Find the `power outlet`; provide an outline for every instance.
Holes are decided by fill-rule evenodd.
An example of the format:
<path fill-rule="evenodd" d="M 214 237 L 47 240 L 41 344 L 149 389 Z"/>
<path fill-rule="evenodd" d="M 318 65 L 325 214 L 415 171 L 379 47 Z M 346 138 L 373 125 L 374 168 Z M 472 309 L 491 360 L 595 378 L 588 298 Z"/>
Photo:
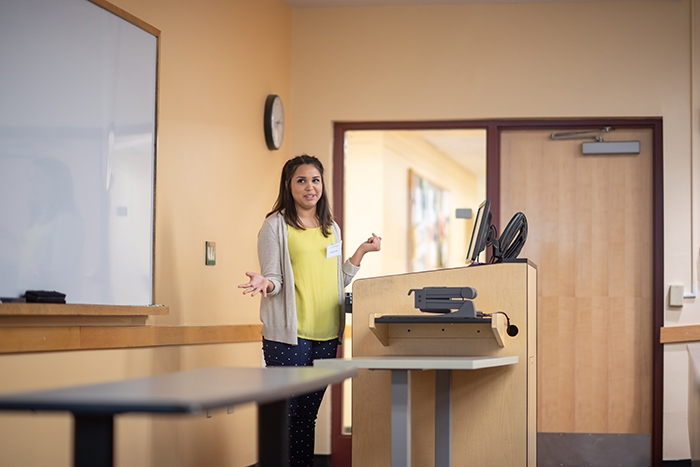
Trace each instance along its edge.
<path fill-rule="evenodd" d="M 207 241 L 206 244 L 205 261 L 205 265 L 212 266 L 216 264 L 216 243 Z"/>

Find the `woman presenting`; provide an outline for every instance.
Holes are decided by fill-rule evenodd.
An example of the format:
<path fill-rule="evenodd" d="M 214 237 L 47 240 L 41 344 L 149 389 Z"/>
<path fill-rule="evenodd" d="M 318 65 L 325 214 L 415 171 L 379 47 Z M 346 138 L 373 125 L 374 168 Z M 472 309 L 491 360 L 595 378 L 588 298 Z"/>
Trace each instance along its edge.
<path fill-rule="evenodd" d="M 311 366 L 316 359 L 335 357 L 344 328 L 344 315 L 342 307 L 345 295 L 344 290 L 359 269 L 361 261 L 366 253 L 381 250 L 381 238 L 374 234 L 358 247 L 354 254 L 346 261 L 342 261 L 341 233 L 338 225 L 333 221 L 323 178 L 324 168 L 316 157 L 303 154 L 287 161 L 282 170 L 278 196 L 271 212 L 267 216 L 258 235 L 258 255 L 262 272 L 246 272 L 249 281 L 237 287 L 244 289 L 243 294 L 262 295 L 260 314 L 262 323 L 263 351 L 266 366 Z M 311 394 L 300 395 L 291 400 L 289 410 L 290 466 L 313 467 L 316 417 L 325 389 Z"/>

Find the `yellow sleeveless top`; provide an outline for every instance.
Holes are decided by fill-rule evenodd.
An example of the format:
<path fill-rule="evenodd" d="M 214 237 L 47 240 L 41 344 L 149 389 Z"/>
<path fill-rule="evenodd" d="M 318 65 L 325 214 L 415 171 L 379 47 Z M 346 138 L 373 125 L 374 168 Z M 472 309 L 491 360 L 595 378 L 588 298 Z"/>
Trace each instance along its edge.
<path fill-rule="evenodd" d="M 288 245 L 294 278 L 296 302 L 297 324 L 297 336 L 306 339 L 324 341 L 333 339 L 338 337 L 339 322 L 338 283 L 338 257 L 326 258 L 326 248 L 334 242 L 334 234 L 327 237 L 323 236 L 321 227 L 303 230 L 288 226 Z"/>

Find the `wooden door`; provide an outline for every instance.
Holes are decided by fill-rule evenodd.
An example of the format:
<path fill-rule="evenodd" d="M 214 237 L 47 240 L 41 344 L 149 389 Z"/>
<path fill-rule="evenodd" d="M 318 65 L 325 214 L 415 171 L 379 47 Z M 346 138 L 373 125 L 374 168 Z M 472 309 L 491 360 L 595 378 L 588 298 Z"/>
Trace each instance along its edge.
<path fill-rule="evenodd" d="M 640 140 L 641 152 L 637 155 L 582 155 L 581 140 L 551 140 L 551 130 L 510 130 L 501 132 L 500 227 L 505 226 L 512 215 L 519 211 L 526 214 L 529 226 L 527 242 L 520 256 L 530 258 L 538 267 L 539 278 L 538 391 L 538 432 L 561 433 L 646 434 L 652 433 L 653 335 L 653 248 L 652 129 L 622 129 L 603 135 L 607 141 Z"/>

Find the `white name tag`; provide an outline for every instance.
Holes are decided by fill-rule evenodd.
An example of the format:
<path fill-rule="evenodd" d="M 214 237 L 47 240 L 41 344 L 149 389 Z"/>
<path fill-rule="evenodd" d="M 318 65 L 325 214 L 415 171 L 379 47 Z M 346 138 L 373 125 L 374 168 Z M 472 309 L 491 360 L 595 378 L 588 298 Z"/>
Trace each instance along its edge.
<path fill-rule="evenodd" d="M 342 251 L 342 242 L 338 242 L 330 245 L 327 247 L 326 256 L 328 258 L 337 257 L 341 255 Z"/>

